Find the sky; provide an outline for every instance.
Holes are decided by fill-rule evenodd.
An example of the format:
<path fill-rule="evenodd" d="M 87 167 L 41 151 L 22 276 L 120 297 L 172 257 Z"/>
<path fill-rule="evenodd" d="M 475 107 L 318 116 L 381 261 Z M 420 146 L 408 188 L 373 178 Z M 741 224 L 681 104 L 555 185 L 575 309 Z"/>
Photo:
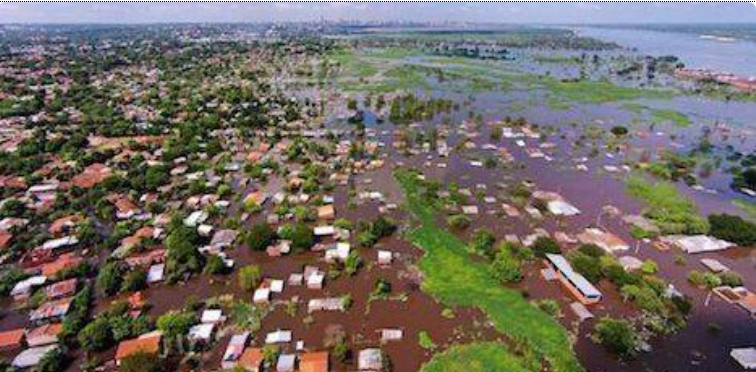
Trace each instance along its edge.
<path fill-rule="evenodd" d="M 357 3 L 342 2 L 322 3 L 289 2 L 285 3 L 81 3 L 12 3 L 0 1 L 0 23 L 160 23 L 183 22 L 245 22 L 330 20 L 454 22 L 527 23 L 689 23 L 712 22 L 716 23 L 745 22 L 756 23 L 756 5 L 747 2 L 693 3 L 619 3 L 593 2 L 569 3 Z"/>

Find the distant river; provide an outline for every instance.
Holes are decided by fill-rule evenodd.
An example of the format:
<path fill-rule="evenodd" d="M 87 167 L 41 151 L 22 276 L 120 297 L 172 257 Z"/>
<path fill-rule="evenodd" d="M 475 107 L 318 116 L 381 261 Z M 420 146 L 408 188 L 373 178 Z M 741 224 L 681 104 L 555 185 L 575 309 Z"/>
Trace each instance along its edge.
<path fill-rule="evenodd" d="M 655 56 L 666 55 L 676 55 L 689 67 L 694 68 L 705 68 L 730 72 L 743 76 L 756 76 L 756 43 L 748 41 L 738 40 L 726 42 L 703 38 L 696 34 L 629 29 L 589 28 L 581 28 L 577 30 L 581 35 L 593 37 L 600 40 L 616 43 L 626 48 L 635 48 L 642 54 Z"/>

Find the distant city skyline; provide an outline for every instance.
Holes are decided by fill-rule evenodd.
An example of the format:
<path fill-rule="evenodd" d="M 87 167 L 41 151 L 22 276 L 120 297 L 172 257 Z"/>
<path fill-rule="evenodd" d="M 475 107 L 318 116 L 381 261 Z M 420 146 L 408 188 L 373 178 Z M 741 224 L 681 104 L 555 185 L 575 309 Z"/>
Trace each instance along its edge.
<path fill-rule="evenodd" d="M 350 3 L 168 3 L 15 3 L 0 2 L 0 23 L 99 23 L 122 24 L 211 22 L 216 23 L 231 22 L 238 23 L 285 22 L 330 20 L 376 22 L 387 21 L 442 22 L 504 23 L 544 23 L 548 24 L 587 23 L 726 23 L 737 22 L 756 23 L 756 7 L 749 2 L 689 3 L 612 3 L 590 2 L 568 3 Z"/>

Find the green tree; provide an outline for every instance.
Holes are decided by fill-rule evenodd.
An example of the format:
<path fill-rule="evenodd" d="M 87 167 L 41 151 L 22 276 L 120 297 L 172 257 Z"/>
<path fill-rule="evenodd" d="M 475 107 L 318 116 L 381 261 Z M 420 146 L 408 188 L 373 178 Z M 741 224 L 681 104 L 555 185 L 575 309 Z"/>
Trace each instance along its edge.
<path fill-rule="evenodd" d="M 99 351 L 104 350 L 111 346 L 113 342 L 113 337 L 108 320 L 104 317 L 98 317 L 84 327 L 78 334 L 77 339 L 81 347 L 88 351 Z"/>
<path fill-rule="evenodd" d="M 262 222 L 254 225 L 251 228 L 247 233 L 244 240 L 246 245 L 251 249 L 257 251 L 265 250 L 266 248 L 274 243 L 277 237 L 276 232 L 266 223 Z"/>
<path fill-rule="evenodd" d="M 117 262 L 107 262 L 100 270 L 96 279 L 96 286 L 100 294 L 107 297 L 116 294 L 120 290 L 123 278 L 123 270 L 121 264 Z"/>

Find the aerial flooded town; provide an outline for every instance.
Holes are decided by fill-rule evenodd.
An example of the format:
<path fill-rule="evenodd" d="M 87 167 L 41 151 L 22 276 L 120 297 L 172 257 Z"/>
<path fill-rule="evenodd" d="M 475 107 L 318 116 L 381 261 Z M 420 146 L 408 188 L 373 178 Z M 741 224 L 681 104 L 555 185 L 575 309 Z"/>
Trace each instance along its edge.
<path fill-rule="evenodd" d="M 438 16 L 455 14 L 459 4 L 367 4 L 347 20 L 307 19 L 296 21 L 131 22 L 140 4 L 114 4 L 112 19 L 88 22 L 86 4 L 0 4 L 0 10 L 19 19 L 0 18 L 0 371 L 453 372 L 738 372 L 756 369 L 756 23 L 566 23 L 560 22 L 508 23 L 513 14 L 481 23 L 463 19 L 376 21 L 388 5 L 407 12 L 445 8 Z M 39 12 L 43 6 L 68 7 L 85 21 L 24 21 L 28 11 Z M 356 4 L 285 4 L 274 12 L 328 13 Z M 209 9 L 162 3 L 168 15 L 197 10 L 211 18 L 228 4 L 208 4 Z M 720 6 L 756 19 L 752 3 L 700 5 L 718 11 Z M 524 10 L 549 12 L 573 6 L 537 4 Z M 638 11 L 629 4 L 603 4 L 613 12 Z M 673 13 L 685 5 L 669 4 L 659 10 Z"/>

